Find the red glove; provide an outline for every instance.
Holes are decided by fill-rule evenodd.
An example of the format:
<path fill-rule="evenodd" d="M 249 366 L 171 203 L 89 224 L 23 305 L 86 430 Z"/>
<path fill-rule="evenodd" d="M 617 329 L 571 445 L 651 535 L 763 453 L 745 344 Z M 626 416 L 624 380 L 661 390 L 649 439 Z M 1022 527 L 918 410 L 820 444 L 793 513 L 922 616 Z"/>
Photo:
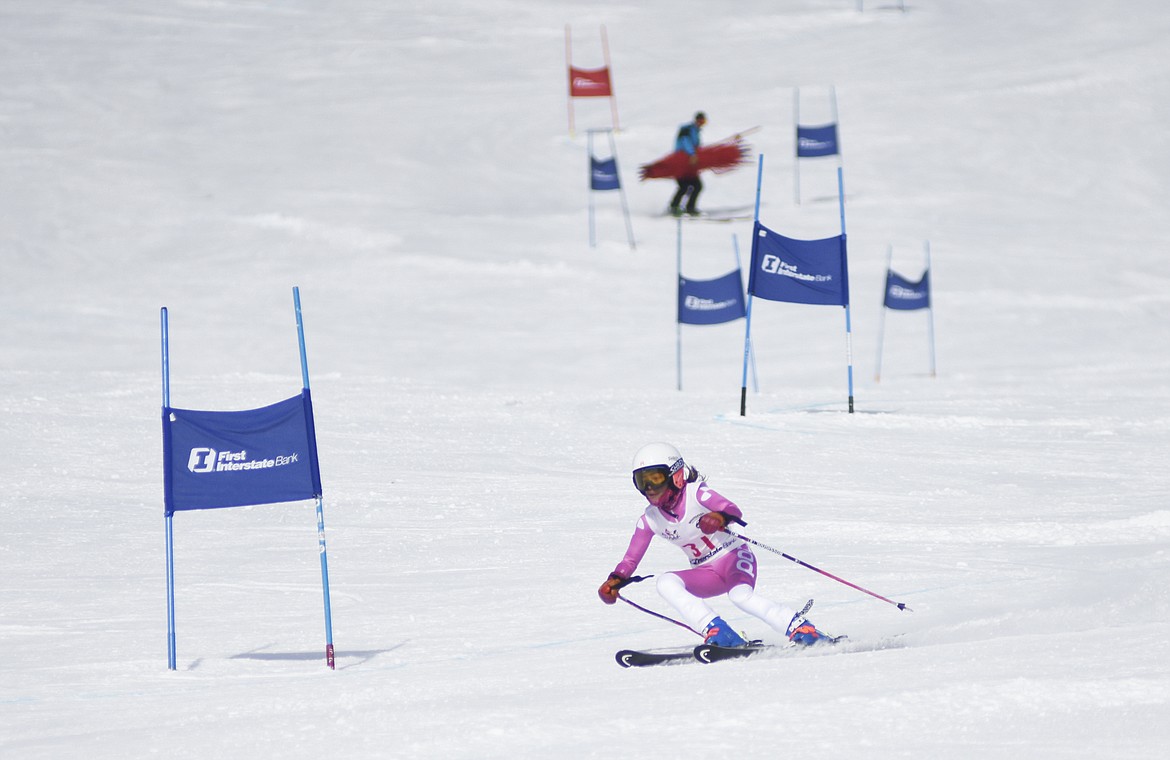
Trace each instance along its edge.
<path fill-rule="evenodd" d="M 604 603 L 612 605 L 618 600 L 619 596 L 618 590 L 626 583 L 626 579 L 616 574 L 611 574 L 598 590 L 598 595 Z"/>
<path fill-rule="evenodd" d="M 703 533 L 708 535 L 724 529 L 728 522 L 726 515 L 720 512 L 708 512 L 699 519 L 698 526 Z"/>

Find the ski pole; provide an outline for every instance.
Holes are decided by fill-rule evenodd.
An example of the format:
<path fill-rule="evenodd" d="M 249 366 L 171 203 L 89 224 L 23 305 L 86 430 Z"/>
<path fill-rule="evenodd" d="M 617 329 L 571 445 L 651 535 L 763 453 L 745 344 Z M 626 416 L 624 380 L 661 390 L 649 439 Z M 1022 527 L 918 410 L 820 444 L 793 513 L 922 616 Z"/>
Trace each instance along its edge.
<path fill-rule="evenodd" d="M 731 530 L 725 529 L 727 533 L 748 543 L 781 556 L 801 566 L 814 571 L 859 591 L 895 606 L 900 610 L 907 611 L 914 611 L 902 603 L 896 602 L 857 585 L 803 561 L 779 550 Z"/>
<path fill-rule="evenodd" d="M 635 608 L 649 615 L 674 624 L 702 637 L 704 635 L 682 622 L 656 612 L 631 601 L 623 596 L 619 595 L 620 599 Z M 620 589 L 629 584 L 639 582 L 655 576 L 649 575 L 647 576 L 633 576 L 616 588 Z"/>

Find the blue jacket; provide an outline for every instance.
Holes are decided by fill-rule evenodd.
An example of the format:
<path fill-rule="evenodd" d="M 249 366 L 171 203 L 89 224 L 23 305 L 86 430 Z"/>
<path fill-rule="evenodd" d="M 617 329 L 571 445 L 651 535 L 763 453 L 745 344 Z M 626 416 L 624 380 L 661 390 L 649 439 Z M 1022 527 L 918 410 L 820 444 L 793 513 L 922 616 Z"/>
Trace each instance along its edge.
<path fill-rule="evenodd" d="M 681 126 L 676 139 L 675 150 L 682 150 L 688 155 L 694 155 L 700 144 L 700 127 L 693 121 Z"/>

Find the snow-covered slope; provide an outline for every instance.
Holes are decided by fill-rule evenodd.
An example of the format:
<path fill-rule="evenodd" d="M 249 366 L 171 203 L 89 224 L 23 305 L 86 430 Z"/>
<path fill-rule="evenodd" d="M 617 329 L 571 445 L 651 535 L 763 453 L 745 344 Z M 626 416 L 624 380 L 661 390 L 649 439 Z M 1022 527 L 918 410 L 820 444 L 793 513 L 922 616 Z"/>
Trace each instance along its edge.
<path fill-rule="evenodd" d="M 662 758 L 701 753 L 745 757 L 1161 757 L 1170 738 L 1170 511 L 1164 467 L 1170 430 L 1170 274 L 1169 13 L 1155 0 L 1113 6 L 1081 0 L 880 3 L 839 0 L 566 3 L 513 0 L 438 3 L 7 0 L 0 7 L 0 626 L 0 755 L 23 758 L 112 757 Z M 636 166 L 668 152 L 677 126 L 703 108 L 709 142 L 759 125 L 748 141 L 763 158 L 762 221 L 792 237 L 830 237 L 840 226 L 833 161 L 801 164 L 802 203 L 793 203 L 793 90 L 800 88 L 802 122 L 825 119 L 830 85 L 837 91 L 843 148 L 857 413 L 846 414 L 846 344 L 842 309 L 758 302 L 752 327 L 760 389 L 738 416 L 744 324 L 682 330 L 683 391 L 676 391 L 675 221 L 660 217 L 673 185 L 636 182 Z M 815 596 L 814 621 L 862 651 L 629 672 L 613 664 L 616 648 L 686 644 L 696 637 L 625 606 L 603 607 L 594 591 L 620 557 L 641 507 L 626 467 L 639 444 L 668 439 L 746 513 L 752 537 L 914 608 L 899 610 L 765 552 L 759 589 L 792 605 Z M 301 287 L 323 472 L 338 670 L 326 670 L 313 504 L 182 513 L 175 517 L 179 670 L 167 671 L 161 480 L 159 306 L 171 313 L 172 402 L 185 408 L 253 408 L 296 393 L 300 381 L 291 286 Z M 575 64 L 601 65 L 600 24 L 607 28 L 622 128 L 616 139 L 638 246 L 630 251 L 616 194 L 597 196 L 600 245 L 587 245 L 585 128 L 609 126 L 607 104 L 578 102 L 576 136 L 566 131 L 564 24 L 571 24 Z M 899 273 L 919 275 L 925 239 L 932 249 L 938 377 L 930 377 L 925 313 L 886 314 L 881 383 L 874 382 L 887 245 Z M 683 226 L 683 268 L 693 278 L 721 275 L 748 253 L 750 222 Z M 752 205 L 755 170 L 710 177 L 701 206 Z M 679 568 L 673 548 L 652 546 L 642 573 Z M 770 634 L 719 599 L 719 611 L 754 637 Z M 668 613 L 651 588 L 632 587 L 629 598 Z M 863 651 L 893 634 L 902 647 Z"/>

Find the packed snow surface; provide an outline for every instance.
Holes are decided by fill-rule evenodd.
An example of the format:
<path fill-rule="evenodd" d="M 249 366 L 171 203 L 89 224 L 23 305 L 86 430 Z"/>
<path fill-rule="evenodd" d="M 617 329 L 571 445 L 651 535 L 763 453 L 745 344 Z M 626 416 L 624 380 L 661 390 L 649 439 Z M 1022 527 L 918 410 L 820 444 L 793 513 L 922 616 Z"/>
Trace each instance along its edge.
<path fill-rule="evenodd" d="M 5 0 L 0 6 L 0 689 L 0 756 L 7 758 L 814 758 L 1163 757 L 1170 740 L 1170 269 L 1170 14 L 1161 0 L 1115 4 L 1077 0 L 742 0 L 738 3 L 340 0 Z M 695 635 L 624 605 L 602 606 L 594 592 L 620 558 L 644 502 L 629 483 L 632 452 L 650 440 L 668 440 L 746 513 L 746 535 L 913 609 L 908 612 L 760 549 L 760 592 L 794 607 L 814 597 L 813 621 L 850 642 L 839 650 L 639 670 L 619 669 L 616 649 L 698 644 Z M 323 478 L 336 668 L 328 670 L 314 502 L 175 514 L 177 670 L 168 670 L 161 438 L 160 307 L 170 314 L 171 403 L 190 409 L 250 409 L 297 394 L 300 382 L 291 288 L 300 287 Z M 797 203 L 793 121 L 826 123 L 836 94 L 852 297 L 849 340 L 844 309 L 755 301 L 746 415 L 739 415 L 746 324 L 675 326 L 677 254 L 688 277 L 715 278 L 748 261 L 752 224 L 663 218 L 672 182 L 637 182 L 637 167 L 669 152 L 677 126 L 704 109 L 707 142 L 751 130 L 752 166 L 706 178 L 701 208 L 752 210 L 760 180 L 760 221 L 791 238 L 838 235 L 837 158 L 801 161 Z M 614 136 L 637 248 L 628 245 L 620 193 L 595 193 L 598 245 L 589 246 L 586 130 L 613 124 L 607 100 L 577 100 L 569 135 L 565 59 L 566 23 L 575 66 L 602 66 L 601 26 L 608 37 L 620 129 Z M 885 267 L 917 279 L 929 241 L 934 311 L 882 312 Z M 684 565 L 673 547 L 653 546 L 639 572 L 659 574 Z M 715 608 L 749 637 L 777 636 L 719 598 Z M 630 600 L 671 615 L 647 582 L 624 591 Z M 851 361 L 856 412 L 846 411 Z"/>

